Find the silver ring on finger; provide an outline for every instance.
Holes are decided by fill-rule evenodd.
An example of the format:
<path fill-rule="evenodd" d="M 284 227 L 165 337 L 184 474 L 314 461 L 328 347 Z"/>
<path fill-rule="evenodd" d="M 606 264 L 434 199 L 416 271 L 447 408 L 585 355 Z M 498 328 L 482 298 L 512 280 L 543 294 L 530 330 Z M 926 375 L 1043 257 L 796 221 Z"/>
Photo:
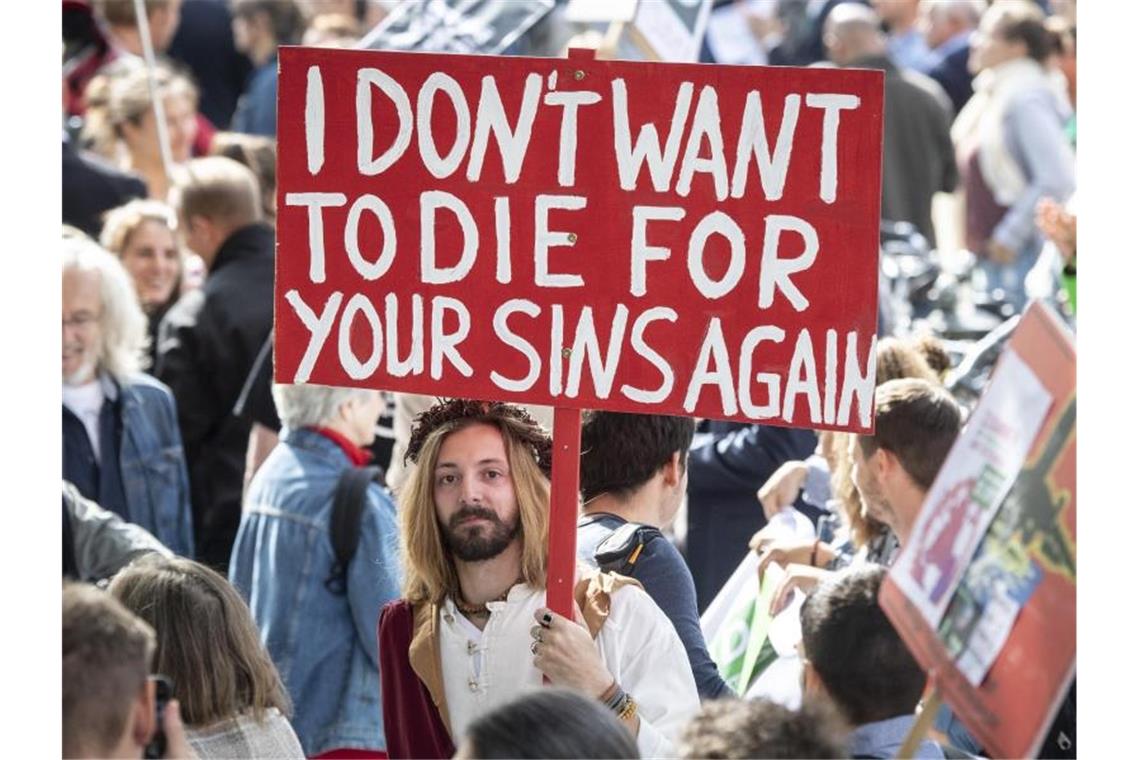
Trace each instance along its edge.
<path fill-rule="evenodd" d="M 530 649 L 533 655 L 537 655 L 537 649 L 542 640 L 536 639 L 531 643 Z"/>

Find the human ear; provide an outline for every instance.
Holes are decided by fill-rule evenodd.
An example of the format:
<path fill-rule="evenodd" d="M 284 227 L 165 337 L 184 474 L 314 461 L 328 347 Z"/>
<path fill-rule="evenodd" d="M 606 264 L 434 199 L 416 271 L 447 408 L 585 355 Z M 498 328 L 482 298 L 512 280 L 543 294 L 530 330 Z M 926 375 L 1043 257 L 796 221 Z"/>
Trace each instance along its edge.
<path fill-rule="evenodd" d="M 156 728 L 155 717 L 155 682 L 148 679 L 140 690 L 131 707 L 129 730 L 134 744 L 140 747 L 145 747 L 150 741 L 154 734 Z"/>
<path fill-rule="evenodd" d="M 665 484 L 670 487 L 676 487 L 681 481 L 684 469 L 681 461 L 682 453 L 678 451 L 673 453 L 670 459 L 663 465 L 662 470 Z"/>

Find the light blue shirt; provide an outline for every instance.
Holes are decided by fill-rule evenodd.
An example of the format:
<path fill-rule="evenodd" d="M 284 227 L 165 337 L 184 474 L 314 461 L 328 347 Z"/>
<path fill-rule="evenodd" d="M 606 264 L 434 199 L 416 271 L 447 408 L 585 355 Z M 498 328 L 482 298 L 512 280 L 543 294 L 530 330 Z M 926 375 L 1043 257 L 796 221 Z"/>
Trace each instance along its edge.
<path fill-rule="evenodd" d="M 887 41 L 887 52 L 891 59 L 900 67 L 912 70 L 923 71 L 929 64 L 932 56 L 923 36 L 917 28 L 913 28 L 903 34 L 892 34 Z"/>
<path fill-rule="evenodd" d="M 848 748 L 851 756 L 863 758 L 891 758 L 896 757 L 915 719 L 915 715 L 903 715 L 894 718 L 862 725 L 856 728 L 848 737 Z M 938 744 L 929 740 L 923 740 L 917 748 L 914 757 L 935 760 L 942 760 L 945 756 Z"/>

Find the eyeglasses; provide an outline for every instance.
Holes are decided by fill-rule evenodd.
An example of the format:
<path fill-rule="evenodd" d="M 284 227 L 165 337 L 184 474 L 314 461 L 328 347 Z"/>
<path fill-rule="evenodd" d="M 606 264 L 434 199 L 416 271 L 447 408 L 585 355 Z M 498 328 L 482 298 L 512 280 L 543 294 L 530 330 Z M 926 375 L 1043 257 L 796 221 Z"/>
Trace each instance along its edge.
<path fill-rule="evenodd" d="M 63 328 L 72 327 L 78 329 L 86 329 L 99 320 L 101 315 L 87 311 L 82 311 L 62 320 L 62 324 Z"/>

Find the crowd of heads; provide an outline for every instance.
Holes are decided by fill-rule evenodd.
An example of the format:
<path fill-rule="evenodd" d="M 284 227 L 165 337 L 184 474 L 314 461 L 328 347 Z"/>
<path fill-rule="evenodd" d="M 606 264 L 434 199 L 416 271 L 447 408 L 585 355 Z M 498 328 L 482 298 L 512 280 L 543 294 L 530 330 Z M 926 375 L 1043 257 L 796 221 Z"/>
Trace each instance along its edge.
<path fill-rule="evenodd" d="M 102 65 L 66 73 L 65 110 L 75 146 L 141 181 L 143 192 L 128 193 L 102 210 L 98 232 L 63 226 L 62 380 L 65 388 L 83 388 L 102 378 L 124 385 L 155 367 L 165 319 L 178 303 L 195 300 L 227 242 L 250 225 L 273 225 L 277 210 L 276 144 L 272 135 L 238 131 L 239 122 L 212 124 L 200 113 L 206 91 L 189 65 L 173 56 L 182 0 L 145 0 L 149 44 L 140 35 L 133 0 L 95 0 L 93 8 L 105 41 Z M 295 702 L 248 599 L 222 572 L 189 558 L 154 555 L 126 565 L 103 589 L 68 582 L 63 588 L 63 750 L 65 756 L 139 756 L 159 732 L 166 735 L 167 753 L 202 749 L 203 730 L 241 718 L 289 720 Z M 526 410 L 504 402 L 440 400 L 405 430 L 410 477 L 390 499 L 398 532 L 401 597 L 414 605 L 436 605 L 461 595 L 460 568 L 517 551 L 520 582 L 537 591 L 546 587 L 553 446 L 549 432 Z M 858 727 L 914 714 L 928 683 L 925 674 L 878 603 L 890 557 L 836 564 L 811 584 L 800 612 L 803 705 L 793 709 L 768 699 L 710 700 L 680 732 L 675 750 L 681 758 L 838 757 L 849 751 L 849 736 Z M 904 544 L 969 412 L 942 384 L 955 361 L 937 337 L 925 334 L 878 339 L 873 434 L 818 431 L 819 448 L 832 498 L 831 510 L 856 554 L 889 537 Z M 1052 2 L 1054 16 L 1025 0 L 922 0 L 918 2 L 839 2 L 817 26 L 821 55 L 836 66 L 856 66 L 891 52 L 903 33 L 917 33 L 929 53 L 969 37 L 968 73 L 996 76 L 1012 61 L 1033 62 L 1062 84 L 1075 106 L 1076 22 L 1065 3 Z M 580 502 L 584 508 L 652 503 L 646 520 L 667 533 L 685 503 L 697 422 L 691 418 L 587 410 L 581 417 Z M 638 741 L 612 709 L 580 690 L 551 688 L 523 695 L 481 715 L 456 742 L 459 757 L 639 757 Z M 281 44 L 352 48 L 379 21 L 390 4 L 368 0 L 228 0 L 233 47 L 253 69 L 272 67 Z M 372 390 L 264 383 L 284 443 L 292 430 L 333 431 L 347 448 L 372 446 L 388 397 Z M 156 713 L 161 675 L 172 684 L 173 710 Z M 1067 198 L 1057 196 L 1041 229 L 1051 238 Z M 781 3 L 784 42 L 790 43 L 808 24 L 792 25 Z M 749 536 L 725 536 L 723 545 L 744 551 Z M 1075 217 L 1064 220 L 1075 256 Z M 142 60 L 147 45 L 159 56 L 154 67 Z M 171 473 L 186 470 L 179 448 Z M 662 668 L 689 666 L 683 661 L 659 663 Z"/>

